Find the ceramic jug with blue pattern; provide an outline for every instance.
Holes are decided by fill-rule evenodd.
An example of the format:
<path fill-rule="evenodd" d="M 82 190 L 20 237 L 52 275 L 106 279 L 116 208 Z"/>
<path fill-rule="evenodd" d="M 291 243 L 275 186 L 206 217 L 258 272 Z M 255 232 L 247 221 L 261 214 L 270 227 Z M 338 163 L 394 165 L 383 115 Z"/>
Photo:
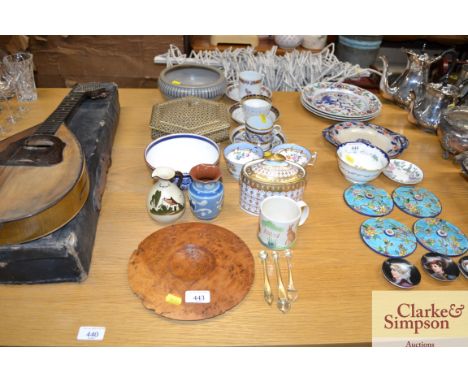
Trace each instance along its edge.
<path fill-rule="evenodd" d="M 193 213 L 198 219 L 205 220 L 211 220 L 217 217 L 221 211 L 224 198 L 224 189 L 221 178 L 222 174 L 220 169 L 217 165 L 207 164 L 200 164 L 190 169 L 190 175 L 192 179 L 192 182 L 189 187 L 188 192 L 190 206 Z"/>

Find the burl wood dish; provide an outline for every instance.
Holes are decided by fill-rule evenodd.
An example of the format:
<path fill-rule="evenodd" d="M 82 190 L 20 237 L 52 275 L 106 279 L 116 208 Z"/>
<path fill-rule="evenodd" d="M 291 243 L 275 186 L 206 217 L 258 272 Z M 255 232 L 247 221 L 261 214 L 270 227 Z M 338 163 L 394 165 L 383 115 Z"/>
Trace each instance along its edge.
<path fill-rule="evenodd" d="M 128 273 L 130 287 L 142 300 L 145 307 L 164 317 L 180 320 L 200 320 L 220 315 L 238 304 L 250 290 L 254 277 L 254 260 L 248 247 L 241 239 L 229 230 L 212 224 L 200 223 L 183 223 L 166 227 L 155 232 L 142 241 L 130 258 Z M 210 291 L 210 303 L 185 303 L 185 291 Z"/>

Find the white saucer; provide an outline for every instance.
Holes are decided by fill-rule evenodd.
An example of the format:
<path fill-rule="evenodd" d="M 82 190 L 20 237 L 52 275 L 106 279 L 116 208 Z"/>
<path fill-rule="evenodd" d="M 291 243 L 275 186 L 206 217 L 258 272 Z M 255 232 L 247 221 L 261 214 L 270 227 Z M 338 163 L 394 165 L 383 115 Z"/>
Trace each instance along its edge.
<path fill-rule="evenodd" d="M 245 119 L 243 110 L 240 104 L 236 103 L 236 104 L 232 105 L 229 110 L 232 119 L 236 122 L 240 124 L 244 124 L 245 123 Z M 274 122 L 276 122 L 279 117 L 279 110 L 273 106 L 272 107 L 268 115 L 268 118 Z"/>
<path fill-rule="evenodd" d="M 385 176 L 394 181 L 401 184 L 406 184 L 408 185 L 420 183 L 423 179 L 423 173 L 421 169 L 413 163 L 406 161 L 398 159 L 391 159 L 389 165 L 385 168 L 383 172 Z"/>
<path fill-rule="evenodd" d="M 225 93 L 227 97 L 234 101 L 239 102 L 240 100 L 239 89 L 238 84 L 233 84 L 228 86 Z M 272 96 L 272 91 L 268 88 L 266 86 L 262 86 L 261 88 L 260 95 L 267 96 L 265 97 L 271 98 Z"/>
<path fill-rule="evenodd" d="M 232 130 L 229 135 L 231 143 L 233 143 L 248 142 L 245 136 L 245 125 L 241 125 Z M 274 136 L 272 144 L 272 148 L 281 144 L 287 143 L 286 138 L 281 132 L 277 132 Z"/>

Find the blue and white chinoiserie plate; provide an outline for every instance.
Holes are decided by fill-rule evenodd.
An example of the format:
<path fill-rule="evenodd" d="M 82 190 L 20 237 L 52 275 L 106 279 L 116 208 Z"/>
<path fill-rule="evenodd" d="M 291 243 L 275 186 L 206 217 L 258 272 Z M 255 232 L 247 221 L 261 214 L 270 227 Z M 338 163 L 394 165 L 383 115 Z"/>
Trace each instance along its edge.
<path fill-rule="evenodd" d="M 379 217 L 369 219 L 362 223 L 360 230 L 361 237 L 366 244 L 373 250 L 378 253 L 385 256 L 398 258 L 405 257 L 413 253 L 416 248 L 417 244 L 416 238 L 410 229 L 403 224 L 391 218 L 383 218 Z"/>
<path fill-rule="evenodd" d="M 419 271 L 413 264 L 408 261 L 404 259 L 398 258 L 391 258 L 384 261 L 382 265 L 382 272 L 386 280 L 397 287 L 405 289 L 412 288 L 420 283 L 421 275 Z"/>
<path fill-rule="evenodd" d="M 427 249 L 432 252 L 449 256 L 460 256 L 468 250 L 468 240 L 464 233 L 459 228 L 447 221 L 439 218 L 423 218 L 425 219 L 420 219 L 414 223 L 413 228 L 414 233 L 419 243 L 423 245 Z"/>
<path fill-rule="evenodd" d="M 395 203 L 402 211 L 412 216 L 421 218 L 434 217 L 440 214 L 442 210 L 441 204 L 438 198 L 433 193 L 426 189 L 421 187 L 405 186 L 401 186 L 393 191 L 392 196 Z"/>
<path fill-rule="evenodd" d="M 344 191 L 344 199 L 346 203 L 350 208 L 359 213 L 368 216 L 384 216 L 389 214 L 393 209 L 394 204 L 390 195 L 384 190 L 369 184 L 355 184 Z"/>

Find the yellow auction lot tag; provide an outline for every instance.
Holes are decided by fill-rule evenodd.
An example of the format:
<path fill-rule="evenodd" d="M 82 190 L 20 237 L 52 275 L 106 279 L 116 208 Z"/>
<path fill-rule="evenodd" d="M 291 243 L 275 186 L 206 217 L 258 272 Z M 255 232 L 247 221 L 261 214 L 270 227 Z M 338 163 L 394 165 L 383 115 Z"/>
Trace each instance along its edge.
<path fill-rule="evenodd" d="M 169 294 L 166 295 L 165 300 L 168 303 L 176 305 L 180 305 L 182 302 L 182 298 L 169 293 Z"/>
<path fill-rule="evenodd" d="M 266 123 L 267 121 L 266 116 L 264 114 L 260 114 L 260 118 L 262 123 Z"/>
<path fill-rule="evenodd" d="M 372 296 L 372 340 L 373 346 L 433 347 L 440 346 L 468 346 L 468 291 L 373 291 Z"/>
<path fill-rule="evenodd" d="M 174 85 L 181 85 L 181 82 L 176 80 L 173 80 L 171 83 Z"/>

